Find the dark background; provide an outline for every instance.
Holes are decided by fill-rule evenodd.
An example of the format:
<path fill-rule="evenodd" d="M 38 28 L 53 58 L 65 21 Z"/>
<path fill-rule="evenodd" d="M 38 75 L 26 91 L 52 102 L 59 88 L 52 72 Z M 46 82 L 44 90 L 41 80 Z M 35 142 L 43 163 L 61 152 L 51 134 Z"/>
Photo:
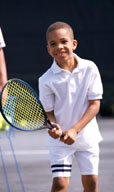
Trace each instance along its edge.
<path fill-rule="evenodd" d="M 100 112 L 102 116 L 114 116 L 114 69 L 113 65 L 114 59 L 114 0 L 71 0 L 51 1 L 47 0 L 43 1 L 28 0 L 0 0 L 0 25 L 2 29 L 5 41 L 7 46 L 4 50 L 6 59 L 8 74 L 8 78 L 12 78 L 16 77 L 24 80 L 31 84 L 37 91 L 38 84 L 37 80 L 40 75 L 50 66 L 52 62 L 52 58 L 48 55 L 46 47 L 46 41 L 45 34 L 48 26 L 56 21 L 61 21 L 69 23 L 72 27 L 74 31 L 75 37 L 78 42 L 78 46 L 76 52 L 80 57 L 94 61 L 97 65 L 100 71 L 103 83 L 104 89 L 104 98 L 101 104 L 101 110 Z"/>

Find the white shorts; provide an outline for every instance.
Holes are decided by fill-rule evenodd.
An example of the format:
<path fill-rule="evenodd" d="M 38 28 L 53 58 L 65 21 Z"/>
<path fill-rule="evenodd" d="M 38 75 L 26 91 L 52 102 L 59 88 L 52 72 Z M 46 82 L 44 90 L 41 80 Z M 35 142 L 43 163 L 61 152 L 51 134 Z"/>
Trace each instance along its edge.
<path fill-rule="evenodd" d="M 52 173 L 52 177 L 69 177 L 71 176 L 72 164 L 74 156 L 77 161 L 80 171 L 81 175 L 98 175 L 99 156 L 99 147 L 98 145 L 86 151 L 78 151 L 77 149 L 67 146 L 69 147 L 63 147 L 65 146 L 51 148 L 50 153 L 50 157 Z"/>

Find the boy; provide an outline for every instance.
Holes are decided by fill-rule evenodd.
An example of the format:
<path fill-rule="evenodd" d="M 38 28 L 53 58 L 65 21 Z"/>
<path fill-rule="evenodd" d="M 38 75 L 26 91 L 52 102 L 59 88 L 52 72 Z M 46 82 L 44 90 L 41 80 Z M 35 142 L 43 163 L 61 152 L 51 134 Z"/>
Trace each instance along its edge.
<path fill-rule="evenodd" d="M 5 44 L 2 33 L 1 28 L 0 29 L 0 92 L 2 88 L 5 83 L 6 83 L 7 79 L 7 73 L 5 59 L 3 49 L 4 46 L 5 48 Z"/>
<path fill-rule="evenodd" d="M 51 122 L 55 127 L 54 129 L 48 131 L 49 135 L 49 145 L 51 166 L 53 178 L 53 182 L 51 192 L 66 192 L 68 188 L 69 182 L 69 178 L 71 174 L 72 163 L 73 157 L 75 157 L 79 166 L 82 178 L 82 182 L 84 190 L 84 192 L 98 192 L 98 176 L 99 148 L 99 143 L 102 139 L 98 127 L 95 116 L 99 112 L 100 104 L 100 100 L 102 97 L 102 85 L 101 80 L 98 69 L 94 63 L 88 60 L 82 59 L 72 52 L 77 48 L 77 42 L 74 38 L 72 27 L 67 24 L 63 22 L 56 22 L 49 26 L 46 34 L 47 42 L 47 46 L 48 52 L 54 59 L 52 66 L 48 69 L 46 73 L 42 75 L 39 79 L 39 90 L 40 98 L 48 117 Z M 62 131 L 65 136 L 61 137 Z"/>

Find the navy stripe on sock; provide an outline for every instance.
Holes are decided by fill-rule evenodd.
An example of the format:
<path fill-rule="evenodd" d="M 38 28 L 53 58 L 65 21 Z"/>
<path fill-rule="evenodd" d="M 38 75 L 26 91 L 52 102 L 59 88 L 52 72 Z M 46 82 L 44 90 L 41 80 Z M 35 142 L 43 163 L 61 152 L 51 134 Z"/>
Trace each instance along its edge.
<path fill-rule="evenodd" d="M 72 167 L 72 165 L 64 164 L 54 164 L 56 165 L 52 165 L 51 168 L 58 167 Z"/>
<path fill-rule="evenodd" d="M 71 169 L 54 169 L 56 170 L 52 170 L 52 172 L 71 172 Z"/>

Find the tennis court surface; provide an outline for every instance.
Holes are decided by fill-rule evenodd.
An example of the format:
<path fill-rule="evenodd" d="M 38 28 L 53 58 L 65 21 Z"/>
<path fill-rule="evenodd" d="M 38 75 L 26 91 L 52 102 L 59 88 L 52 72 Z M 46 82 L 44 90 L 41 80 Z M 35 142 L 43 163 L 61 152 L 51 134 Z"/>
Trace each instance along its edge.
<path fill-rule="evenodd" d="M 14 130 L 12 137 L 8 138 L 9 137 L 0 138 L 0 192 L 37 192 L 50 192 L 51 184 L 52 180 L 51 177 L 51 173 L 49 161 L 49 156 L 47 142 L 48 144 L 47 135 L 47 131 L 44 130 L 32 132 L 25 132 Z M 100 128 L 104 141 L 100 144 L 101 152 L 100 158 L 99 177 L 99 192 L 113 192 L 114 188 L 113 178 L 114 174 L 114 119 L 104 119 L 98 118 Z M 74 161 L 72 175 L 69 188 L 69 192 L 79 192 L 83 191 L 82 189 L 79 170 L 76 163 Z M 0 133 L 0 135 L 4 133 Z"/>

